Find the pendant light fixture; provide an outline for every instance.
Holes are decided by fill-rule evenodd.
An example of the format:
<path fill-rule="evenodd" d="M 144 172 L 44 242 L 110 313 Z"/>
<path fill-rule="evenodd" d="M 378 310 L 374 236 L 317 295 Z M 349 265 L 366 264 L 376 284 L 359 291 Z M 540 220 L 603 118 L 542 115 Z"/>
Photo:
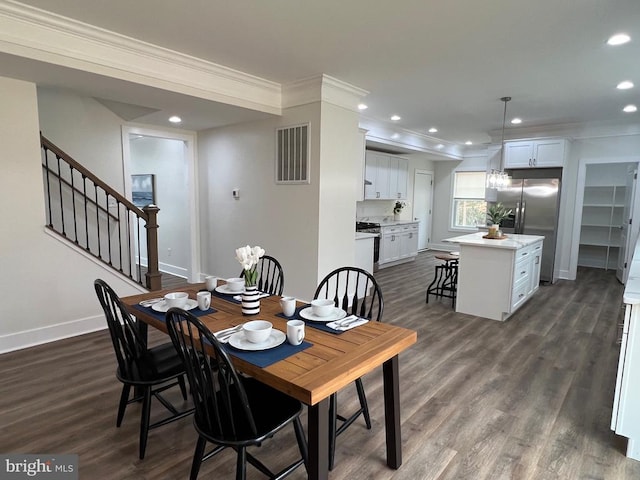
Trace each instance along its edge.
<path fill-rule="evenodd" d="M 507 102 L 511 101 L 511 97 L 503 97 L 500 99 L 504 104 L 504 108 L 502 128 L 501 153 L 500 156 L 500 165 L 498 170 L 494 169 L 487 175 L 487 179 L 486 186 L 489 188 L 496 188 L 503 187 L 509 184 L 510 178 L 507 173 L 502 170 L 504 163 L 504 152 L 505 148 L 504 141 L 506 117 Z"/>

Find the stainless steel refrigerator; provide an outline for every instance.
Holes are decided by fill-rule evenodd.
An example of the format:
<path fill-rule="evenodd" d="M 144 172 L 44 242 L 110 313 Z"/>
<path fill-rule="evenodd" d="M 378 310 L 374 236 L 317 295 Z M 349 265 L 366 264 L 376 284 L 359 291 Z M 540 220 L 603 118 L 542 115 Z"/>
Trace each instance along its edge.
<path fill-rule="evenodd" d="M 507 235 L 511 233 L 544 236 L 541 270 L 540 279 L 544 282 L 553 283 L 554 264 L 556 243 L 562 169 L 524 169 L 510 171 L 512 178 L 509 186 L 499 188 L 497 192 L 497 202 L 501 202 L 506 207 L 512 209 L 512 214 L 501 223 L 501 228 Z"/>

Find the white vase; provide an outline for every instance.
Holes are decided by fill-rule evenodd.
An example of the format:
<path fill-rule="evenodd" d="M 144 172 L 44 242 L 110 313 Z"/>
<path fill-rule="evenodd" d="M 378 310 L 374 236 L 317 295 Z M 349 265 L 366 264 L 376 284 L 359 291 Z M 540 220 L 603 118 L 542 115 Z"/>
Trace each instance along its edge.
<path fill-rule="evenodd" d="M 242 311 L 243 315 L 257 315 L 260 311 L 260 293 L 257 289 L 257 286 L 245 286 L 245 292 L 241 296 L 241 303 Z"/>

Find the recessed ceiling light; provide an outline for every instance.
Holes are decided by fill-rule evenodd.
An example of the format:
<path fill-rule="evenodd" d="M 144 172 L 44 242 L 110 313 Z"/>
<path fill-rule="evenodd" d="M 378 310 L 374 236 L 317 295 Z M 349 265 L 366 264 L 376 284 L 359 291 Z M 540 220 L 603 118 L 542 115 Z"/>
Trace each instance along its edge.
<path fill-rule="evenodd" d="M 178 116 L 171 116 L 169 119 L 170 122 L 173 123 L 181 123 L 182 121 L 182 119 Z"/>
<path fill-rule="evenodd" d="M 438 132 L 438 129 L 434 127 L 430 127 L 432 128 L 429 128 L 428 132 L 430 133 L 434 133 Z"/>
<path fill-rule="evenodd" d="M 632 104 L 631 104 L 624 107 L 623 110 L 626 113 L 633 113 L 637 111 L 637 106 Z"/>
<path fill-rule="evenodd" d="M 443 144 L 437 144 L 436 147 L 437 149 L 441 149 L 445 147 L 444 146 Z"/>
<path fill-rule="evenodd" d="M 607 44 L 613 46 L 621 45 L 626 43 L 630 41 L 631 39 L 629 35 L 623 33 L 619 33 L 612 36 L 607 40 Z"/>
<path fill-rule="evenodd" d="M 468 140 L 468 141 L 465 142 L 465 145 L 472 145 L 473 143 L 473 142 Z"/>
<path fill-rule="evenodd" d="M 511 121 L 512 124 L 520 124 L 522 123 L 522 119 L 515 117 L 517 118 L 513 118 Z"/>
<path fill-rule="evenodd" d="M 623 81 L 619 83 L 616 88 L 619 89 L 623 90 L 630 89 L 634 87 L 634 85 L 632 81 Z"/>
<path fill-rule="evenodd" d="M 361 110 L 365 110 L 369 107 L 365 104 L 363 103 L 359 103 L 361 104 L 358 104 L 358 109 Z"/>
<path fill-rule="evenodd" d="M 402 118 L 398 115 L 393 115 L 389 118 L 393 121 L 398 121 Z"/>
<path fill-rule="evenodd" d="M 397 133 L 393 133 L 391 136 L 392 139 L 396 139 L 399 138 L 399 134 Z"/>

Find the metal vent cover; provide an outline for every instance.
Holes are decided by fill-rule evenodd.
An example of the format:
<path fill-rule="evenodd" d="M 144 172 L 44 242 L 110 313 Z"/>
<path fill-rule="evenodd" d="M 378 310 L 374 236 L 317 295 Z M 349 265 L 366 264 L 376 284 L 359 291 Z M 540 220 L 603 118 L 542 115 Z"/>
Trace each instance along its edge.
<path fill-rule="evenodd" d="M 309 143 L 308 136 L 309 124 L 302 124 L 293 126 L 278 128 L 276 130 L 276 184 L 306 184 L 310 183 L 309 174 Z"/>

